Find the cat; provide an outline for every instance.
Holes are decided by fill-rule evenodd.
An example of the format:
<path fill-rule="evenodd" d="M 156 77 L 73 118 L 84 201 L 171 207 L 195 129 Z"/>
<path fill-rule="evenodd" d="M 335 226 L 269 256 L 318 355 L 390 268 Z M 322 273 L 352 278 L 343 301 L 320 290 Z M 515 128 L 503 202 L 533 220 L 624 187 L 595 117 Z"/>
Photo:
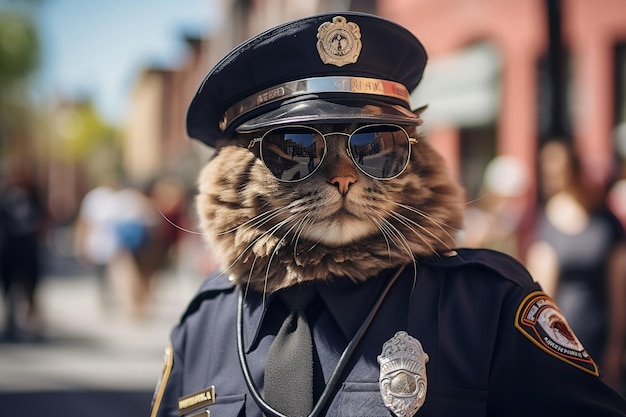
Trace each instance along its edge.
<path fill-rule="evenodd" d="M 455 245 L 455 236 L 462 223 L 462 189 L 448 174 L 443 158 L 423 138 L 417 136 L 416 127 L 405 127 L 410 136 L 419 139 L 412 147 L 411 156 L 407 169 L 395 179 L 377 180 L 359 171 L 347 152 L 347 139 L 345 135 L 328 136 L 326 154 L 320 167 L 310 176 L 298 182 L 281 182 L 275 177 L 254 152 L 246 148 L 251 139 L 258 135 L 239 135 L 235 140 L 239 145 L 220 148 L 199 175 L 196 207 L 202 231 L 224 271 L 230 274 L 235 283 L 245 285 L 254 290 L 270 293 L 295 284 L 315 280 L 327 280 L 335 276 L 343 276 L 356 281 L 363 281 L 389 268 L 416 262 L 420 258 L 450 251 Z M 359 125 L 315 125 L 322 132 L 352 132 Z"/>

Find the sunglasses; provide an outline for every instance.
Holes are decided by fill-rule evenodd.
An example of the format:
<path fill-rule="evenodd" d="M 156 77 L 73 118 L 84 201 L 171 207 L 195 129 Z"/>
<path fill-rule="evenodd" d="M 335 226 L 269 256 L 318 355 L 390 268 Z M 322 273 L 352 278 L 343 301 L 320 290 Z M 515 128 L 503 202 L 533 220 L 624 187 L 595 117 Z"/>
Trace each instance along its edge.
<path fill-rule="evenodd" d="M 248 146 L 249 150 L 259 143 L 259 156 L 261 160 L 277 179 L 286 182 L 295 182 L 303 180 L 313 174 L 322 163 L 326 150 L 326 137 L 332 135 L 348 136 L 348 143 L 347 152 L 360 171 L 374 179 L 385 180 L 396 178 L 406 169 L 410 158 L 411 150 L 411 144 L 417 143 L 417 139 L 410 137 L 406 130 L 399 126 L 390 124 L 374 124 L 360 127 L 350 134 L 342 132 L 322 133 L 313 127 L 302 125 L 293 125 L 274 128 L 264 133 L 261 137 L 253 139 Z"/>

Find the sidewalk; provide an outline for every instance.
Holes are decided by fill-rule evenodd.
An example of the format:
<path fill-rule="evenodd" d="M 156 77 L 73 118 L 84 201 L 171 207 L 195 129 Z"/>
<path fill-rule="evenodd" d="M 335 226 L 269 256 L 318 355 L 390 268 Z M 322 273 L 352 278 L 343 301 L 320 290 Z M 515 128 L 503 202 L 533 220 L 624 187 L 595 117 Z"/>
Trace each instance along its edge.
<path fill-rule="evenodd" d="M 158 277 L 153 286 L 152 302 L 147 317 L 135 320 L 117 310 L 107 311 L 102 307 L 97 279 L 91 276 L 59 277 L 45 277 L 37 294 L 43 323 L 43 337 L 37 341 L 19 343 L 0 341 L 0 414 L 4 417 L 37 415 L 24 412 L 25 408 L 33 410 L 32 398 L 53 400 L 60 416 L 79 415 L 72 413 L 82 401 L 91 406 L 100 403 L 100 408 L 108 402 L 104 394 L 94 403 L 94 393 L 114 393 L 123 401 L 131 401 L 123 392 L 138 394 L 142 402 L 150 398 L 161 370 L 164 350 L 169 340 L 169 334 L 200 282 L 179 279 L 169 273 Z M 57 415 L 49 407 L 42 415 Z M 101 415 L 96 412 L 87 411 L 87 416 Z M 72 402 L 66 408 L 63 403 L 68 401 Z"/>

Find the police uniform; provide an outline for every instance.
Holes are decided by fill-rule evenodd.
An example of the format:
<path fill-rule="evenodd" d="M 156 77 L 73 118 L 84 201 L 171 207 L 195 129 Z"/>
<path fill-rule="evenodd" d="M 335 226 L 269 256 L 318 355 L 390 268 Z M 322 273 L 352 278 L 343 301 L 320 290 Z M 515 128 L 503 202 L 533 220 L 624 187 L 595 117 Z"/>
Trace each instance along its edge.
<path fill-rule="evenodd" d="M 418 416 L 542 416 L 569 415 L 618 416 L 626 414 L 626 405 L 619 395 L 601 381 L 595 363 L 573 344 L 568 345 L 547 333 L 540 322 L 532 320 L 532 311 L 537 310 L 536 317 L 554 312 L 554 306 L 517 262 L 505 255 L 486 250 L 459 250 L 456 255 L 420 261 L 416 277 L 412 268 L 406 268 L 390 290 L 356 350 L 324 415 L 343 416 L 390 416 L 379 392 L 379 365 L 376 358 L 380 355 L 383 344 L 399 331 L 404 331 L 419 340 L 429 358 L 426 366 L 427 392 Z M 209 399 L 188 413 L 210 411 L 212 416 L 262 416 L 245 383 L 238 360 L 236 314 L 239 289 L 223 275 L 217 275 L 207 280 L 172 334 L 172 345 L 168 350 L 166 377 L 156 392 L 157 416 L 179 416 L 179 399 L 214 388 Z M 312 327 L 318 355 L 321 359 L 326 383 L 338 360 L 338 355 L 355 333 L 393 271 L 389 271 L 362 284 L 341 281 L 316 284 L 325 311 Z M 264 301 L 261 293 L 249 292 L 245 297 L 244 320 L 244 343 L 250 369 L 257 387 L 262 388 L 265 355 L 272 341 L 275 296 L 271 295 Z"/>
<path fill-rule="evenodd" d="M 314 414 L 334 416 L 485 416 L 626 415 L 626 401 L 600 380 L 598 367 L 572 332 L 558 308 L 514 259 L 494 251 L 465 249 L 417 260 L 413 265 L 387 270 L 359 284 L 341 276 L 312 284 L 318 296 L 306 310 L 314 346 Z M 234 132 L 248 132 L 288 123 L 359 122 L 390 122 L 419 125 L 419 118 L 409 110 L 408 93 L 420 82 L 427 55 L 418 40 L 405 29 L 377 17 L 352 12 L 302 19 L 265 32 L 239 46 L 210 72 L 192 102 L 186 119 L 190 135 L 211 146 L 222 146 Z M 278 291 L 267 295 L 235 285 L 224 272 L 208 277 L 171 334 L 171 345 L 167 348 L 162 375 L 154 394 L 152 417 L 195 416 L 241 416 L 256 417 L 278 415 L 264 404 L 264 377 L 268 352 L 288 311 Z"/>

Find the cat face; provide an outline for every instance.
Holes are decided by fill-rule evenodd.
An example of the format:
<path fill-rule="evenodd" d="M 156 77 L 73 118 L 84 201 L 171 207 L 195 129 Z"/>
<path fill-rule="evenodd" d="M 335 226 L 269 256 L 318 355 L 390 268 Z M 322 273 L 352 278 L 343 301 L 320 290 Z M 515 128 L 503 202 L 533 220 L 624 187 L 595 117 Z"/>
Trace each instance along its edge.
<path fill-rule="evenodd" d="M 280 178 L 284 169 L 273 158 L 278 158 L 277 153 L 260 147 L 257 140 L 251 149 L 239 146 L 228 146 L 219 150 L 200 175 L 197 208 L 205 236 L 211 245 L 225 272 L 232 274 L 238 282 L 247 283 L 253 288 L 270 292 L 299 282 L 343 276 L 356 280 L 364 280 L 385 269 L 408 263 L 415 263 L 416 259 L 451 249 L 454 245 L 454 233 L 461 227 L 462 207 L 459 187 L 449 179 L 442 158 L 422 139 L 411 145 L 410 159 L 404 171 L 391 165 L 385 168 L 395 174 L 401 171 L 395 178 L 380 180 L 358 166 L 364 162 L 356 147 L 349 145 L 347 135 L 357 129 L 357 125 L 325 125 L 313 127 L 325 135 L 325 146 L 319 147 L 318 153 L 306 155 L 317 160 L 299 173 L 297 180 Z M 414 128 L 406 128 L 410 136 L 415 137 Z M 282 156 L 288 161 L 295 158 L 291 149 L 292 155 Z M 405 164 L 398 156 L 392 162 Z M 244 142 L 260 135 L 241 138 Z"/>

